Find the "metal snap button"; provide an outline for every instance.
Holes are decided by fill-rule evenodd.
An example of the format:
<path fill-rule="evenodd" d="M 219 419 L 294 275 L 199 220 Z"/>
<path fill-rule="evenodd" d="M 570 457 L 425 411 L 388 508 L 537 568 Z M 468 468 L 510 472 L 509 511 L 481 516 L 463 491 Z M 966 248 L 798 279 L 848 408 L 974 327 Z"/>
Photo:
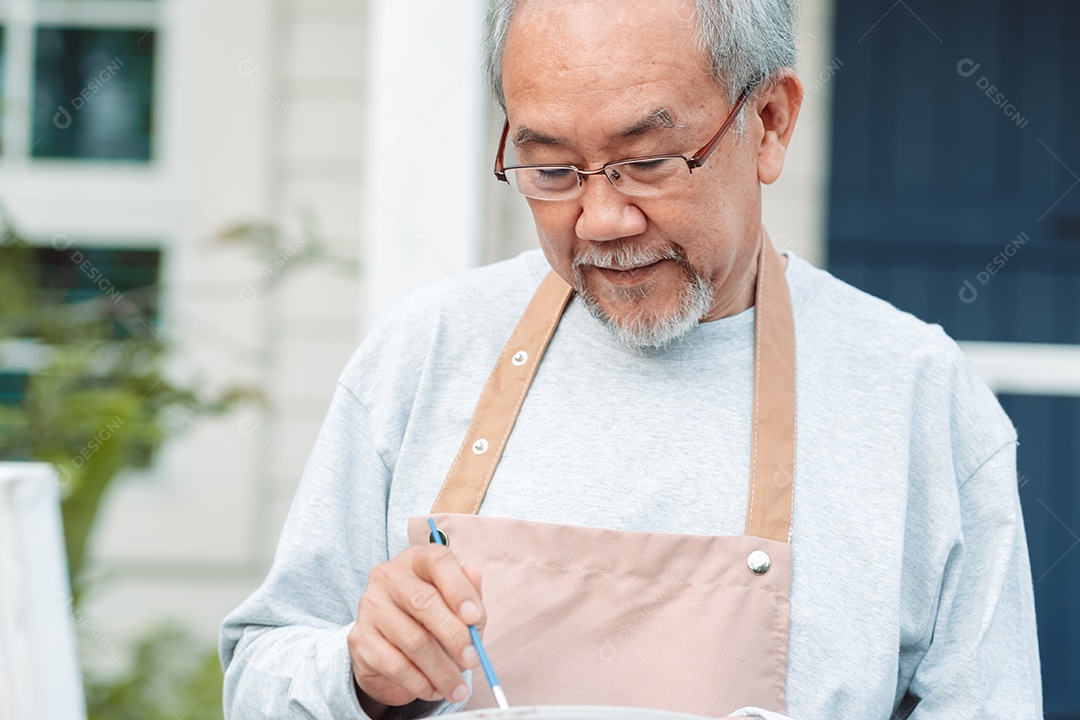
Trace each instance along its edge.
<path fill-rule="evenodd" d="M 760 550 L 755 550 L 748 555 L 747 562 L 748 566 L 753 573 L 760 575 L 765 573 L 771 568 L 771 560 L 768 554 Z"/>
<path fill-rule="evenodd" d="M 437 531 L 442 540 L 442 544 L 446 546 L 449 544 L 448 537 L 444 531 L 439 528 Z M 437 543 L 433 534 L 429 533 L 429 543 L 433 544 Z"/>
<path fill-rule="evenodd" d="M 481 455 L 485 453 L 488 448 L 488 442 L 485 438 L 480 438 L 473 443 L 472 450 L 476 455 Z"/>
<path fill-rule="evenodd" d="M 511 361 L 514 366 L 520 366 L 526 363 L 528 359 L 528 354 L 525 350 L 521 350 L 516 353 L 512 356 Z"/>

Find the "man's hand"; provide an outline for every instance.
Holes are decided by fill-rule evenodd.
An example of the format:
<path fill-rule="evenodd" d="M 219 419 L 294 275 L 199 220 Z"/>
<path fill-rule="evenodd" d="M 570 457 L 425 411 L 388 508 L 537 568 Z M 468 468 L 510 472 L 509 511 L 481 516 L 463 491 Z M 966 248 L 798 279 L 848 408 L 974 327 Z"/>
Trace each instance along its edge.
<path fill-rule="evenodd" d="M 386 707 L 404 705 L 416 699 L 463 701 L 468 693 L 461 670 L 480 666 L 467 626 L 475 623 L 481 632 L 487 617 L 482 604 L 480 572 L 475 568 L 461 565 L 447 547 L 431 544 L 423 546 L 412 546 L 388 562 L 375 566 L 369 574 L 367 587 L 360 600 L 357 621 L 347 637 L 354 677 L 361 692 L 361 704 L 370 716 L 378 717 Z"/>

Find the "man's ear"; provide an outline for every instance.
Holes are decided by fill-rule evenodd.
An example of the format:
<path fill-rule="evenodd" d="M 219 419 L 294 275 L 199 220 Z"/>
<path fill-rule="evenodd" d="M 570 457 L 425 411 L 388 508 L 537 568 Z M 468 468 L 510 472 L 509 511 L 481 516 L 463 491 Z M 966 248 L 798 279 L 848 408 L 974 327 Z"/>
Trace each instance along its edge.
<path fill-rule="evenodd" d="M 763 132 L 757 156 L 758 178 L 762 184 L 772 184 L 780 175 L 787 148 L 790 141 L 804 96 L 804 88 L 798 76 L 790 69 L 783 69 L 771 78 L 768 86 L 759 93 L 753 108 L 757 115 L 755 119 L 761 123 Z"/>

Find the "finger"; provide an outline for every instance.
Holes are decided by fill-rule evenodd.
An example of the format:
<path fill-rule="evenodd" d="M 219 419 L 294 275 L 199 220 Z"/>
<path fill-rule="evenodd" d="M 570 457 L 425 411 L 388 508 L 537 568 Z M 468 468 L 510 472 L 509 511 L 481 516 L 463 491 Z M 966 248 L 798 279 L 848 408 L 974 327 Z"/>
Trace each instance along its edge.
<path fill-rule="evenodd" d="M 482 577 L 479 569 L 471 565 L 462 564 L 461 567 L 463 571 L 472 583 L 476 589 L 482 602 L 483 598 L 482 586 Z"/>
<path fill-rule="evenodd" d="M 483 594 L 481 585 L 482 581 L 481 575 L 479 569 L 470 565 L 462 565 L 462 570 L 474 585 L 480 595 L 481 603 L 483 600 Z M 486 623 L 486 607 L 484 621 L 475 624 L 478 631 L 482 636 Z"/>
<path fill-rule="evenodd" d="M 439 699 L 440 695 L 422 672 L 399 650 L 374 627 L 370 627 L 353 643 L 353 633 L 350 633 L 350 650 L 354 676 L 360 689 L 377 702 L 390 706 L 400 706 L 419 698 L 431 701 Z"/>
<path fill-rule="evenodd" d="M 479 662 L 467 627 L 445 602 L 437 587 L 410 574 L 403 574 L 387 587 L 395 608 L 408 613 L 415 622 L 423 626 L 436 640 L 439 645 L 460 668 L 478 667 Z"/>
<path fill-rule="evenodd" d="M 465 699 L 468 691 L 458 665 L 447 652 L 442 643 L 427 626 L 400 610 L 392 622 L 385 623 L 382 629 L 386 639 L 402 653 L 424 676 L 440 695 L 456 702 Z M 441 609 L 435 609 L 436 614 L 441 613 L 444 617 L 456 619 L 445 606 Z M 458 635 L 463 645 L 471 646 L 466 632 Z M 427 607 L 425 615 L 432 617 L 432 607 Z"/>
<path fill-rule="evenodd" d="M 413 570 L 419 578 L 436 586 L 448 606 L 452 608 L 465 624 L 475 624 L 484 620 L 483 608 L 479 592 L 465 573 L 456 557 L 444 547 L 429 544 L 427 551 L 414 555 Z"/>

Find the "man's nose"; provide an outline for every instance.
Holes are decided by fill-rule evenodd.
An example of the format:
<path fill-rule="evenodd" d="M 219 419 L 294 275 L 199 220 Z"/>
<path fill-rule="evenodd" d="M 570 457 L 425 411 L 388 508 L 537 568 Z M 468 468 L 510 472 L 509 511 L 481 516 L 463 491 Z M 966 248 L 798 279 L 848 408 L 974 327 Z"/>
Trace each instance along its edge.
<path fill-rule="evenodd" d="M 601 242 L 637 235 L 645 232 L 647 225 L 647 218 L 631 197 L 617 190 L 604 175 L 595 175 L 585 179 L 580 198 L 581 212 L 576 224 L 576 234 L 582 239 Z"/>

